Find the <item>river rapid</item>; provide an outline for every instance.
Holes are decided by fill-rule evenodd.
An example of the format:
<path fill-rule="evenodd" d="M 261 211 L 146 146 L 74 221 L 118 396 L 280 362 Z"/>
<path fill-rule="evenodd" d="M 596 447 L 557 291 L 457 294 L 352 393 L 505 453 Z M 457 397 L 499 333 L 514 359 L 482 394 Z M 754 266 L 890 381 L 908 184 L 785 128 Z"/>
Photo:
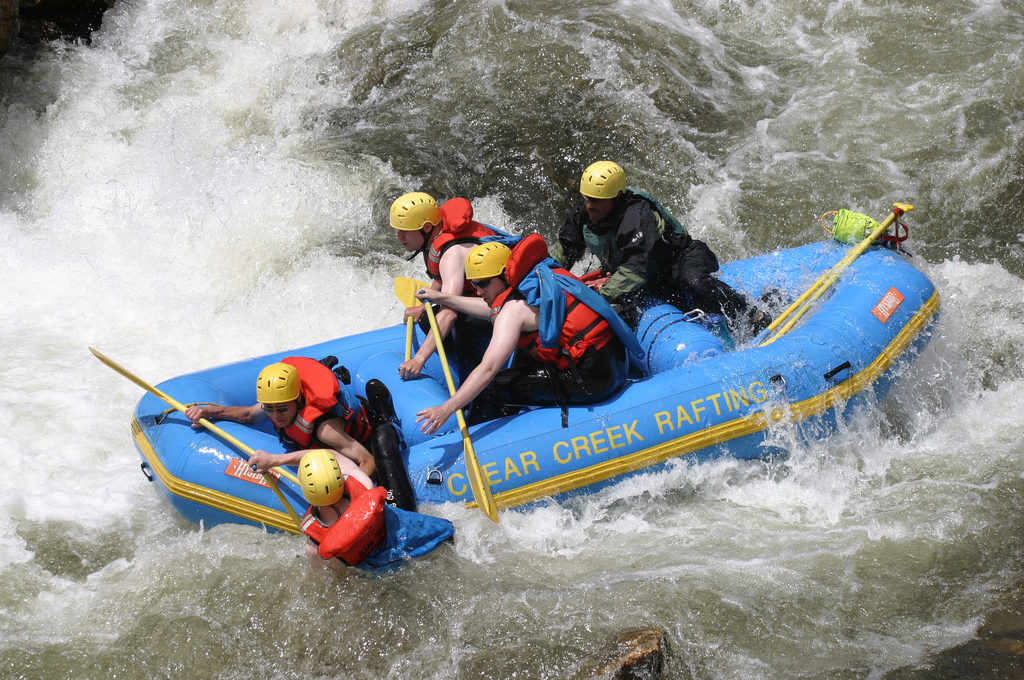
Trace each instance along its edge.
<path fill-rule="evenodd" d="M 586 671 L 609 641 L 638 626 L 662 627 L 671 646 L 666 678 L 916 678 L 937 652 L 972 639 L 994 612 L 1018 611 L 1024 572 L 1024 169 L 1024 8 L 1009 0 L 577 0 L 572 2 L 371 0 L 118 0 L 88 44 L 57 43 L 0 58 L 0 342 L 0 462 L 0 676 L 7 678 L 567 678 Z M 932 340 L 887 398 L 849 421 L 828 441 L 805 445 L 780 427 L 790 455 L 766 462 L 673 463 L 589 495 L 502 513 L 500 525 L 454 505 L 428 508 L 456 524 L 456 542 L 389 574 L 340 576 L 307 568 L 298 538 L 235 525 L 201 529 L 184 521 L 141 474 L 128 423 L 141 390 L 95 360 L 86 349 L 92 344 L 152 383 L 189 371 L 399 322 L 392 277 L 422 275 L 418 263 L 405 261 L 386 220 L 388 205 L 405 190 L 471 198 L 482 222 L 552 238 L 573 201 L 581 168 L 606 156 L 622 163 L 632 185 L 656 195 L 725 262 L 824 238 L 817 216 L 846 206 L 882 218 L 896 201 L 911 203 L 909 250 L 940 290 L 942 309 Z"/>

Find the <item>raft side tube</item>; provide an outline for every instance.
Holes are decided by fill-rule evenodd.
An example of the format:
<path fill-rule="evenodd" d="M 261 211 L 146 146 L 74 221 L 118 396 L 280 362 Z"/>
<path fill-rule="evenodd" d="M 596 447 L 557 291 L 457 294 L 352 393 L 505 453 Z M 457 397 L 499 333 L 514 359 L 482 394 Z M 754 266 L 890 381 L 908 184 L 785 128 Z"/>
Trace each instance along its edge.
<path fill-rule="evenodd" d="M 662 302 L 646 309 L 641 316 L 636 333 L 639 342 L 645 353 L 642 366 L 648 376 L 674 369 L 688 363 L 705 359 L 721 354 L 725 349 L 723 340 L 700 324 L 690 320 L 687 315 L 672 305 Z"/>
<path fill-rule="evenodd" d="M 398 369 L 404 360 L 404 355 L 397 351 L 383 351 L 370 356 L 360 364 L 356 372 L 357 378 L 364 383 L 375 378 L 384 384 L 392 395 L 397 426 L 405 446 L 411 446 L 432 438 L 422 433 L 416 420 L 416 414 L 425 408 L 439 405 L 448 399 L 449 393 L 445 387 L 429 376 L 424 376 L 411 380 L 403 380 L 398 373 Z M 454 415 L 440 428 L 439 433 L 451 431 L 459 429 Z"/>

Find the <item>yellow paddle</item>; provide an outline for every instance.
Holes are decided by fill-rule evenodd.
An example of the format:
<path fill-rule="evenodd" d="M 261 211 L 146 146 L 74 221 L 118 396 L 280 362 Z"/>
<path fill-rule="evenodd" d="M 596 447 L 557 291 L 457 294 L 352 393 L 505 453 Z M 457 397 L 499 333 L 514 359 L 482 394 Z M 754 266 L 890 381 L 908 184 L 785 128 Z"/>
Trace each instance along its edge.
<path fill-rule="evenodd" d="M 456 413 L 458 424 L 463 437 L 467 474 L 472 491 L 480 509 L 494 522 L 499 522 L 497 507 L 489 485 L 476 457 L 462 410 L 458 409 Z M 427 302 L 423 304 L 430 324 L 450 395 L 454 395 L 456 391 L 438 325 L 431 305 Z M 431 285 L 404 277 L 396 277 L 395 282 L 395 292 L 402 304 L 408 307 L 413 306 L 419 301 L 415 296 L 415 292 L 425 288 L 429 289 Z"/>
<path fill-rule="evenodd" d="M 162 391 L 146 382 L 109 358 L 93 347 L 89 347 L 90 352 L 106 365 L 155 396 L 166 402 L 180 412 L 185 413 L 186 407 Z M 254 455 L 254 450 L 205 418 L 201 418 L 198 422 L 211 431 L 238 448 L 250 456 Z M 286 500 L 272 475 L 268 473 L 263 473 L 264 478 L 294 521 L 301 534 L 301 520 L 293 508 Z M 274 470 L 299 485 L 299 479 L 290 472 L 282 468 L 278 467 Z"/>
<path fill-rule="evenodd" d="M 412 354 L 412 343 L 414 330 L 413 329 L 414 322 L 412 317 L 408 317 L 406 321 L 405 361 L 410 361 Z M 401 278 L 395 278 L 395 293 L 398 298 L 403 301 L 408 298 L 412 298 L 414 302 L 418 302 L 412 294 L 413 293 L 403 294 L 405 290 L 400 290 L 400 281 L 412 281 L 411 279 Z M 406 305 L 407 307 L 416 305 Z"/>
<path fill-rule="evenodd" d="M 788 332 L 809 309 L 811 304 L 821 296 L 838 279 L 840 274 L 855 260 L 901 215 L 914 209 L 910 204 L 894 203 L 892 213 L 869 235 L 823 275 L 789 307 L 767 327 L 769 334 L 781 325 L 778 331 L 761 343 L 762 347 L 772 343 Z"/>

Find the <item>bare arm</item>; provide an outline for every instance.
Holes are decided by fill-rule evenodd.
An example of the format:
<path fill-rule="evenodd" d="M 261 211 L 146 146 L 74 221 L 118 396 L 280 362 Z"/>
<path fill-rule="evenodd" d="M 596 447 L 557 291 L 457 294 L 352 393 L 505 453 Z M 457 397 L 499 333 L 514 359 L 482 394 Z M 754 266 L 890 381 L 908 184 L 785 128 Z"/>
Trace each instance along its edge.
<path fill-rule="evenodd" d="M 255 450 L 248 460 L 255 471 L 262 473 L 267 471 L 274 467 L 293 465 L 297 465 L 308 450 L 291 451 L 282 453 L 270 453 L 264 450 Z"/>
<path fill-rule="evenodd" d="M 355 463 L 368 477 L 373 475 L 376 471 L 375 461 L 372 455 L 364 446 L 349 435 L 344 429 L 344 422 L 339 418 L 330 418 L 321 423 L 316 432 L 316 438 L 327 448 L 333 449 L 337 453 Z"/>
<path fill-rule="evenodd" d="M 316 432 L 316 438 L 324 447 L 332 450 L 339 459 L 344 458 L 359 469 L 368 478 L 375 473 L 375 460 L 368 450 L 344 431 L 343 421 L 339 418 L 329 418 L 319 425 Z M 250 458 L 250 464 L 255 465 L 258 472 L 263 472 L 273 467 L 292 465 L 297 465 L 309 449 L 274 454 L 258 449 Z"/>
<path fill-rule="evenodd" d="M 256 404 L 251 406 L 194 405 L 187 408 L 185 414 L 192 422 L 192 426 L 196 428 L 203 427 L 198 422 L 200 418 L 226 420 L 249 425 L 256 424 L 265 416 L 260 405 Z"/>
<path fill-rule="evenodd" d="M 353 461 L 347 457 L 339 454 L 335 451 L 335 456 L 338 460 L 339 466 L 342 472 L 346 476 L 353 476 L 363 484 L 368 489 L 373 487 L 374 483 L 366 473 Z"/>
<path fill-rule="evenodd" d="M 472 371 L 453 396 L 440 405 L 422 410 L 417 415 L 417 422 L 423 422 L 420 430 L 427 434 L 431 434 L 444 424 L 455 411 L 462 408 L 482 392 L 515 351 L 521 333 L 536 329 L 537 311 L 519 299 L 506 304 L 496 318 L 490 342 L 479 365 Z"/>

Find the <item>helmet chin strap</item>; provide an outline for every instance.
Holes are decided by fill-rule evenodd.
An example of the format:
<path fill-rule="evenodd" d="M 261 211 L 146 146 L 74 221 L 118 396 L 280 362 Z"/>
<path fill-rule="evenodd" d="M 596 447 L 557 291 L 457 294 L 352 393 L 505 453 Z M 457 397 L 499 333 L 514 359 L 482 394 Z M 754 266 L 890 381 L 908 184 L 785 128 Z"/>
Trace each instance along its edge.
<path fill-rule="evenodd" d="M 407 261 L 411 261 L 426 250 L 434 234 L 433 229 L 437 229 L 437 225 L 432 225 L 433 228 L 429 236 L 426 233 L 424 227 L 419 230 L 424 233 L 423 245 L 419 248 L 404 259 Z"/>

